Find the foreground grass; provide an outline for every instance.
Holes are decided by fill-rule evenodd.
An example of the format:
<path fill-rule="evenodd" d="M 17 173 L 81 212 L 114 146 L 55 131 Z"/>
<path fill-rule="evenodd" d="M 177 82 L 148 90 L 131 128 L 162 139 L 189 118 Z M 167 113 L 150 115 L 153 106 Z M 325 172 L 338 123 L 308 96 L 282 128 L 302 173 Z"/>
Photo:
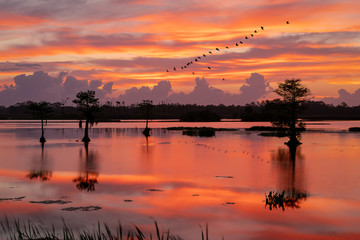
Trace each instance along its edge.
<path fill-rule="evenodd" d="M 79 231 L 75 231 L 68 226 L 63 219 L 63 224 L 62 229 L 55 229 L 54 225 L 50 230 L 39 224 L 36 224 L 29 220 L 25 222 L 21 222 L 17 220 L 10 221 L 6 216 L 4 221 L 0 221 L 0 239 L 21 240 L 57 240 L 61 239 L 68 240 L 73 240 L 77 239 L 84 240 L 157 240 L 182 240 L 181 236 L 174 235 L 168 230 L 165 232 L 161 232 L 156 221 L 154 221 L 155 229 L 155 233 L 144 233 L 138 226 L 134 225 L 132 229 L 130 229 L 125 232 L 121 224 L 119 224 L 116 230 L 111 230 L 106 223 L 102 224 L 98 223 L 97 227 L 92 230 L 85 229 Z M 208 240 L 208 226 L 206 225 L 205 233 L 201 227 L 201 240 Z"/>

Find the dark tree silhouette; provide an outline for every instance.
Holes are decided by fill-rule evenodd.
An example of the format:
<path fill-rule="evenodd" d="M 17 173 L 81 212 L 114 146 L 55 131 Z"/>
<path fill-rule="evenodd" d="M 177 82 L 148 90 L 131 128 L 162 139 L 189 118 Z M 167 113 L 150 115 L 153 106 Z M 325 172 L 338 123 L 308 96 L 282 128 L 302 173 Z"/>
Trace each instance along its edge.
<path fill-rule="evenodd" d="M 38 103 L 34 102 L 30 103 L 28 106 L 32 113 L 35 117 L 39 117 L 41 120 L 41 133 L 40 142 L 42 143 L 46 142 L 46 140 L 44 136 L 44 122 L 50 114 L 52 111 L 52 109 L 49 102 L 43 101 Z"/>
<path fill-rule="evenodd" d="M 95 91 L 89 90 L 86 92 L 80 91 L 82 92 L 77 93 L 76 98 L 73 102 L 73 103 L 77 104 L 78 109 L 83 112 L 85 119 L 86 117 L 85 130 L 84 136 L 82 140 L 82 141 L 86 143 L 90 142 L 90 139 L 88 133 L 89 124 L 93 124 L 95 120 L 94 113 L 98 111 L 99 111 L 100 107 L 99 106 L 99 99 L 95 97 Z"/>
<path fill-rule="evenodd" d="M 143 111 L 144 117 L 146 120 L 146 126 L 144 130 L 143 129 L 143 133 L 146 137 L 150 136 L 150 128 L 148 126 L 148 122 L 151 116 L 151 112 L 153 107 L 153 102 L 150 100 L 143 100 L 143 102 L 139 104 L 140 109 Z"/>
<path fill-rule="evenodd" d="M 300 138 L 300 131 L 305 127 L 304 122 L 298 119 L 298 115 L 303 111 L 303 104 L 307 99 L 307 97 L 311 94 L 310 90 L 301 84 L 301 79 L 286 79 L 284 83 L 279 83 L 278 88 L 273 91 L 283 98 L 283 104 L 281 108 L 283 114 L 279 114 L 272 122 L 273 126 L 281 127 L 287 129 L 287 136 L 289 137 L 289 141 L 285 143 L 288 145 L 297 145 L 301 144 L 299 140 Z"/>
<path fill-rule="evenodd" d="M 80 151 L 80 159 L 82 162 L 82 169 L 80 175 L 72 181 L 76 183 L 76 187 L 80 190 L 93 191 L 95 191 L 95 184 L 99 183 L 98 182 L 97 179 L 98 175 L 97 166 L 97 157 L 96 153 L 92 152 L 93 151 L 89 152 L 88 146 L 88 142 L 84 144 L 85 148 L 85 160 L 83 157 L 82 151 Z"/>

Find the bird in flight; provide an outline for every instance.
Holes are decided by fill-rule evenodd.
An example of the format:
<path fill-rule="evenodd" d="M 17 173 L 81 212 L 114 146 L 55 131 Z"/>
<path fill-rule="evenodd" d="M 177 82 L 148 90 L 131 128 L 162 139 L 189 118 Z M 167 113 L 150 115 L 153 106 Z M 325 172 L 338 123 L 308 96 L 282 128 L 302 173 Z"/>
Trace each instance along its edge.
<path fill-rule="evenodd" d="M 186 69 L 184 68 L 190 67 L 191 64 L 193 64 L 193 61 L 191 61 L 185 64 L 186 65 L 179 67 L 182 69 Z M 259 32 L 256 28 L 253 33 L 250 34 L 251 37 L 254 37 L 255 34 Z M 200 61 L 201 57 L 200 56 L 194 59 L 196 63 L 197 62 Z M 236 46 L 239 46 L 239 44 L 243 44 L 243 42 L 241 41 L 235 43 Z M 244 36 L 245 40 L 249 39 L 249 37 L 248 36 Z M 287 19 L 286 24 L 290 24 L 289 19 L 288 21 Z M 259 29 L 264 30 L 264 27 L 262 26 L 259 27 L 261 28 Z M 220 51 L 220 49 L 219 48 L 215 48 L 216 51 Z M 170 72 L 171 71 L 171 67 L 169 71 L 169 69 L 166 70 L 166 72 Z M 177 70 L 176 67 L 173 67 L 174 72 L 175 71 Z M 213 54 L 212 51 L 208 51 L 209 54 Z M 207 57 L 205 56 L 207 55 L 203 54 L 202 53 L 203 57 Z M 209 70 L 212 70 L 211 67 L 208 67 Z M 229 47 L 227 46 L 224 48 L 229 49 Z M 225 79 L 226 78 L 222 78 L 223 82 Z M 192 74 L 195 74 L 193 71 Z"/>

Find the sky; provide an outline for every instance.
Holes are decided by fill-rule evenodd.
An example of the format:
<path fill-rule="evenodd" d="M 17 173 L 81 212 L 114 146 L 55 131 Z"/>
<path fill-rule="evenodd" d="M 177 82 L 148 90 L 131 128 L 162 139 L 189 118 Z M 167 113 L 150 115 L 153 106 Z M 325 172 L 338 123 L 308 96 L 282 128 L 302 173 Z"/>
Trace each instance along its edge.
<path fill-rule="evenodd" d="M 313 99 L 336 104 L 343 102 L 353 105 L 360 105 L 360 5 L 357 0 L 255 0 L 251 1 L 237 0 L 185 0 L 179 1 L 157 0 L 58 0 L 0 0 L 0 105 L 9 105 L 28 100 L 64 101 L 68 98 L 74 98 L 77 91 L 93 89 L 102 100 L 125 102 L 127 104 L 137 103 L 146 98 L 159 102 L 170 102 L 208 104 L 241 104 L 278 97 L 273 92 L 279 82 L 292 78 L 299 78 L 311 91 Z"/>

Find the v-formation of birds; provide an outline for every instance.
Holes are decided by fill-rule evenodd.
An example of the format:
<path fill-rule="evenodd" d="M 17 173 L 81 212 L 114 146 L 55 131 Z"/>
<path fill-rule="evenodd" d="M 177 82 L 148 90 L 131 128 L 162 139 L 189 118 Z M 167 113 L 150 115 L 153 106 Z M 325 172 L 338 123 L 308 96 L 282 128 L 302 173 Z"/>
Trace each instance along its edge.
<path fill-rule="evenodd" d="M 180 69 L 184 69 L 188 68 L 188 67 L 196 62 L 200 61 L 202 58 L 199 56 L 194 59 L 194 61 L 190 61 L 185 64 L 186 65 L 181 66 Z M 235 43 L 235 46 L 239 46 L 243 44 L 244 42 L 242 41 L 240 41 Z M 258 33 L 258 31 L 256 30 L 253 31 L 255 32 L 250 34 L 251 38 L 255 37 L 254 36 L 254 33 Z M 180 68 L 175 67 L 173 67 L 173 71 L 177 71 Z M 204 58 L 208 56 L 206 54 L 202 54 L 203 59 Z M 244 39 L 247 40 L 250 38 L 247 36 L 245 36 Z M 215 48 L 215 50 L 220 52 L 220 48 Z M 213 53 L 212 51 L 208 51 L 208 52 L 211 56 Z M 213 69 L 209 66 L 208 65 L 208 70 L 212 70 Z M 261 26 L 261 30 L 264 30 L 264 28 L 265 27 Z M 286 24 L 289 24 L 289 21 L 286 21 Z M 229 47 L 227 46 L 224 48 L 229 49 Z M 170 72 L 169 68 L 166 72 Z M 196 73 L 192 72 L 193 75 Z M 225 80 L 224 78 L 221 80 Z"/>

